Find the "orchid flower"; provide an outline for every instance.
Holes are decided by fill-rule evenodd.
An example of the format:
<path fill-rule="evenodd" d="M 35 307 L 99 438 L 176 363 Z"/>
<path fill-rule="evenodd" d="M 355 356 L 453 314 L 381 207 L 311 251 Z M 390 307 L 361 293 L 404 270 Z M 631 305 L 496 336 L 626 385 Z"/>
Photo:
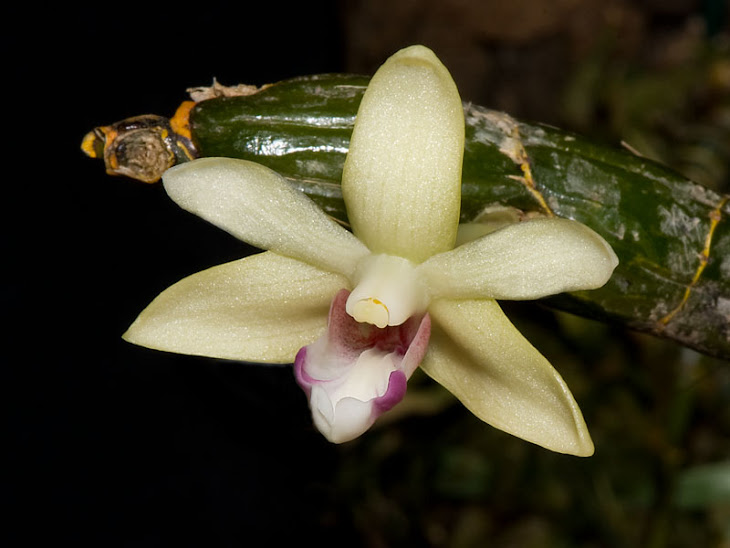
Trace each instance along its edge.
<path fill-rule="evenodd" d="M 593 454 L 593 445 L 580 410 L 561 376 L 509 321 L 494 299 L 533 299 L 561 292 L 600 287 L 608 280 L 618 261 L 610 246 L 590 228 L 566 219 L 540 219 L 512 224 L 454 248 L 459 222 L 464 126 L 462 103 L 449 72 L 429 49 L 417 45 L 397 52 L 374 75 L 359 108 L 343 173 L 342 188 L 352 232 L 335 223 L 307 197 L 269 168 L 239 159 L 202 158 L 170 169 L 163 177 L 165 190 L 177 204 L 264 251 L 187 277 L 164 291 L 143 311 L 124 336 L 130 342 L 159 350 L 251 362 L 294 363 L 295 377 L 308 396 L 314 424 L 331 442 L 342 443 L 363 434 L 376 419 L 404 397 L 407 380 L 418 366 L 457 397 L 476 416 L 495 427 L 552 450 L 582 456 Z"/>

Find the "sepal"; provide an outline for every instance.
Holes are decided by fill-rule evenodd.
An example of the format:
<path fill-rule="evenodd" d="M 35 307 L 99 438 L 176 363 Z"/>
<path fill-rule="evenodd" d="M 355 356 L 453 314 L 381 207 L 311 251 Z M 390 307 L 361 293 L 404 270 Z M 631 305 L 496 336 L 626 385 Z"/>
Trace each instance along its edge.
<path fill-rule="evenodd" d="M 456 300 L 440 299 L 433 302 L 429 310 L 434 322 L 429 352 L 422 364 L 422 369 L 453 394 L 480 419 L 504 431 L 553 451 L 580 456 L 591 456 L 594 451 L 594 446 L 579 407 L 563 379 L 548 361 L 523 337 L 493 300 Z"/>

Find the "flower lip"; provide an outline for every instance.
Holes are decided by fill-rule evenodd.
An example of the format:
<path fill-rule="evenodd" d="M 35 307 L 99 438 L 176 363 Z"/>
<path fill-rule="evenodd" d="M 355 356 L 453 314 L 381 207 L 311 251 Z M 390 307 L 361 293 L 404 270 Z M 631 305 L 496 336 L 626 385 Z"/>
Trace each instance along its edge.
<path fill-rule="evenodd" d="M 426 314 L 419 315 L 398 326 L 387 326 L 382 329 L 368 323 L 361 323 L 352 318 L 345 309 L 349 291 L 341 290 L 334 299 L 330 312 L 327 334 L 314 343 L 301 349 L 297 355 L 294 366 L 296 380 L 308 396 L 315 425 L 331 442 L 340 443 L 353 439 L 367 430 L 382 413 L 390 409 L 405 396 L 407 380 L 424 358 L 430 336 L 430 316 Z"/>
<path fill-rule="evenodd" d="M 403 371 L 396 370 L 391 373 L 388 380 L 388 387 L 385 393 L 374 401 L 374 406 L 379 414 L 387 411 L 391 409 L 404 398 L 407 388 L 407 377 Z"/>

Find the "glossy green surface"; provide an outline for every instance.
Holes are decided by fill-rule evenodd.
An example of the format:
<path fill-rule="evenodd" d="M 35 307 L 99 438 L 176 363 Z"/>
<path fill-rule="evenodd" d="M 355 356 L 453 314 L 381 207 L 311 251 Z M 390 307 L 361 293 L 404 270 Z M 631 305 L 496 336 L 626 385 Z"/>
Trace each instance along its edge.
<path fill-rule="evenodd" d="M 669 169 L 620 149 L 601 145 L 554 128 L 519 122 L 502 113 L 465 103 L 466 135 L 462 195 L 462 221 L 470 221 L 488 205 L 507 205 L 528 213 L 557 216 L 579 220 L 601 234 L 613 247 L 621 262 L 608 284 L 599 290 L 563 295 L 545 300 L 546 304 L 605 321 L 617 321 L 632 328 L 666 337 L 709 354 L 730 360 L 730 207 L 727 198 L 692 182 Z M 338 185 L 355 115 L 368 78 L 348 75 L 319 75 L 280 82 L 249 96 L 210 99 L 199 103 L 191 114 L 192 134 L 202 156 L 238 157 L 262 163 L 286 176 L 340 222 L 348 220 Z M 524 177 L 527 157 L 534 187 Z"/>

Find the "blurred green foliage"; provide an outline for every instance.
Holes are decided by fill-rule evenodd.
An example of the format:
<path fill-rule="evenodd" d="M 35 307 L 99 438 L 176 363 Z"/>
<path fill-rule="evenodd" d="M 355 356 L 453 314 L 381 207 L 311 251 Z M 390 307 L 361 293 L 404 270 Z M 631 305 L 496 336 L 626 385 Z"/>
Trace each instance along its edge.
<path fill-rule="evenodd" d="M 632 151 L 670 166 L 696 182 L 720 192 L 727 192 L 730 175 L 730 37 L 723 35 L 710 39 L 701 34 L 702 28 L 679 41 L 672 58 L 664 60 L 651 70 L 634 60 L 615 55 L 617 36 L 599 41 L 591 55 L 578 65 L 564 91 L 562 113 L 565 123 L 583 132 L 615 142 L 621 141 Z"/>

